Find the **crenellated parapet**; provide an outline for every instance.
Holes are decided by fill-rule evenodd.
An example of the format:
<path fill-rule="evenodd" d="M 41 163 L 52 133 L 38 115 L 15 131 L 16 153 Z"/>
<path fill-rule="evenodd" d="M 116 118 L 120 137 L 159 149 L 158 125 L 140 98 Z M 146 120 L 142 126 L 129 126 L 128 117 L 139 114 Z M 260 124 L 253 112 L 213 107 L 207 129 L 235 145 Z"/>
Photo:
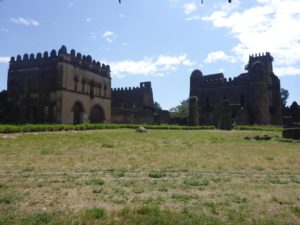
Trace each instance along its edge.
<path fill-rule="evenodd" d="M 73 48 L 68 54 L 67 48 L 63 45 L 57 52 L 54 48 L 49 54 L 46 50 L 43 54 L 39 52 L 36 55 L 32 53 L 30 54 L 24 54 L 23 56 L 19 55 L 15 58 L 16 57 L 11 57 L 9 70 L 11 71 L 19 69 L 39 68 L 56 66 L 58 63 L 62 62 L 67 63 L 79 68 L 90 71 L 97 74 L 110 78 L 110 66 L 95 60 L 89 55 L 82 55 L 81 53 L 77 53 Z"/>
<path fill-rule="evenodd" d="M 154 102 L 153 97 L 151 82 L 141 82 L 139 87 L 131 87 L 113 88 L 112 91 L 112 106 L 116 108 L 117 107 L 127 107 L 131 108 L 134 106 L 153 106 Z"/>
<path fill-rule="evenodd" d="M 204 75 L 196 77 L 192 74 L 191 77 L 191 85 L 196 85 L 197 87 L 204 88 L 220 88 L 224 87 L 231 86 L 241 85 L 249 83 L 250 79 L 250 78 L 247 73 L 239 75 L 239 76 L 232 78 L 228 78 L 228 79 L 224 77 L 223 73 L 218 73 L 216 74 Z"/>
<path fill-rule="evenodd" d="M 128 87 L 122 88 L 124 87 L 120 88 L 112 88 L 112 91 L 117 92 L 123 92 L 121 93 L 134 91 L 138 91 L 141 89 L 138 87 Z"/>
<path fill-rule="evenodd" d="M 264 52 L 266 53 L 258 53 L 250 55 L 249 56 L 249 60 L 247 65 L 245 65 L 245 70 L 249 70 L 251 68 L 252 64 L 256 62 L 260 62 L 266 65 L 269 63 L 273 62 L 273 58 L 269 52 Z"/>
<path fill-rule="evenodd" d="M 126 87 L 116 88 L 112 88 L 112 91 L 116 93 L 129 93 L 134 92 L 134 93 L 139 91 L 143 91 L 147 90 L 147 89 L 152 91 L 151 82 L 141 82 L 139 87 Z"/>

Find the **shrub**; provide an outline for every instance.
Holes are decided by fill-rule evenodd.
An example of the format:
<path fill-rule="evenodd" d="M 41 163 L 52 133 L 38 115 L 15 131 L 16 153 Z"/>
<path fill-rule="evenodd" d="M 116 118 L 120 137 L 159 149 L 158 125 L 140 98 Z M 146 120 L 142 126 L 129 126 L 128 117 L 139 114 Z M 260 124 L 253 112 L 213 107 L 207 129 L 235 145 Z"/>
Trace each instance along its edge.
<path fill-rule="evenodd" d="M 149 177 L 154 178 L 160 178 L 165 177 L 168 175 L 164 172 L 160 171 L 150 171 L 149 176 Z"/>
<path fill-rule="evenodd" d="M 184 184 L 188 186 L 208 186 L 209 184 L 209 180 L 205 179 L 197 178 L 189 178 L 184 180 Z"/>
<path fill-rule="evenodd" d="M 246 130 L 263 131 L 282 131 L 283 129 L 282 127 L 276 126 L 259 125 L 238 125 L 233 128 L 236 130 Z"/>
<path fill-rule="evenodd" d="M 282 134 L 284 138 L 294 139 L 296 140 L 300 140 L 300 128 L 290 128 L 283 130 Z"/>
<path fill-rule="evenodd" d="M 151 125 L 129 124 L 81 124 L 77 125 L 61 124 L 26 124 L 24 125 L 0 125 L 0 133 L 8 133 L 31 132 L 36 132 L 53 131 L 57 131 L 80 130 L 84 130 L 107 129 L 118 129 L 123 128 L 132 129 L 136 129 L 141 126 L 143 126 L 147 129 L 171 130 L 210 130 L 216 128 L 213 126 L 189 126 L 167 125 Z"/>
<path fill-rule="evenodd" d="M 97 185 L 104 185 L 105 181 L 101 179 L 95 179 L 97 180 L 93 180 L 93 183 Z"/>
<path fill-rule="evenodd" d="M 89 208 L 91 209 L 86 209 L 84 214 L 84 218 L 87 220 L 91 220 L 92 221 L 94 220 L 98 220 L 104 217 L 105 215 L 105 209 L 101 208 Z"/>

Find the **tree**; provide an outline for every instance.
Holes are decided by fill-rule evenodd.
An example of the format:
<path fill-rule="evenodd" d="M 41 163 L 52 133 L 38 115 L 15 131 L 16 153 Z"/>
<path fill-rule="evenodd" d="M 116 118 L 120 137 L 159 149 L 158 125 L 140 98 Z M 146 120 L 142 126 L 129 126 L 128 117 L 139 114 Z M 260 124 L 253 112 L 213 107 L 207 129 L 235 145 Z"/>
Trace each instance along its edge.
<path fill-rule="evenodd" d="M 162 109 L 161 105 L 157 102 L 155 100 L 154 105 L 154 107 L 158 110 L 162 110 Z"/>
<path fill-rule="evenodd" d="M 287 100 L 289 96 L 289 93 L 287 89 L 281 88 L 280 92 L 281 96 L 281 104 L 282 108 L 286 108 Z"/>
<path fill-rule="evenodd" d="M 172 117 L 188 117 L 189 111 L 189 100 L 187 99 L 182 101 L 181 101 L 180 105 L 177 106 L 170 109 L 170 113 Z"/>

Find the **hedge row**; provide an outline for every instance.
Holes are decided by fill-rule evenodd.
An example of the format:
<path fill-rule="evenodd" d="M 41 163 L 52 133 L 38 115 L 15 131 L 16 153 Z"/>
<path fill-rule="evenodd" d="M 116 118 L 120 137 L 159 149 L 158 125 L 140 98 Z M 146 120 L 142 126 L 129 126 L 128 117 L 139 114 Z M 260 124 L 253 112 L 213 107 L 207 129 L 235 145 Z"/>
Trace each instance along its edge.
<path fill-rule="evenodd" d="M 0 125 L 0 133 L 11 133 L 34 132 L 57 131 L 80 130 L 85 130 L 108 129 L 116 129 L 123 128 L 136 129 L 141 126 L 145 127 L 147 129 L 153 129 L 174 130 L 208 130 L 215 129 L 215 127 L 213 126 L 188 126 L 166 125 L 149 125 L 127 124 L 82 124 L 78 125 L 56 124 L 41 124 L 37 125 L 31 124 L 26 124 L 24 125 Z"/>
<path fill-rule="evenodd" d="M 283 129 L 283 128 L 279 126 L 275 126 L 259 125 L 238 125 L 233 128 L 236 130 L 246 130 L 263 131 L 282 131 Z"/>

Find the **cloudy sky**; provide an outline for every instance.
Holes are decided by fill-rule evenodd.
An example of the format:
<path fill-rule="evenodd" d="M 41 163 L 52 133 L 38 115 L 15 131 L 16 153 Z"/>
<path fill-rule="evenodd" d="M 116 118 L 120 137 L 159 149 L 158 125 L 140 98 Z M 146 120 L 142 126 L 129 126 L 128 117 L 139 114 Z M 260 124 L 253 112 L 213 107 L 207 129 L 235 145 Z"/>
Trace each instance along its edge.
<path fill-rule="evenodd" d="M 274 71 L 280 78 L 282 87 L 289 90 L 290 96 L 289 103 L 295 100 L 300 104 L 300 0 L 232 0 L 231 5 L 225 0 L 205 0 L 203 5 L 200 0 L 122 0 L 122 5 L 115 0 L 0 0 L 0 90 L 6 89 L 8 62 L 11 56 L 27 53 L 35 53 L 59 49 L 62 44 L 66 45 L 69 51 L 73 49 L 84 54 L 88 54 L 97 60 L 110 64 L 112 72 L 112 87 L 129 87 L 138 86 L 141 81 L 152 81 L 155 101 L 159 102 L 165 109 L 175 106 L 189 95 L 189 75 L 196 68 L 201 69 L 204 74 L 223 72 L 226 78 L 236 76 L 243 72 L 250 54 L 270 51 L 274 58 Z"/>

